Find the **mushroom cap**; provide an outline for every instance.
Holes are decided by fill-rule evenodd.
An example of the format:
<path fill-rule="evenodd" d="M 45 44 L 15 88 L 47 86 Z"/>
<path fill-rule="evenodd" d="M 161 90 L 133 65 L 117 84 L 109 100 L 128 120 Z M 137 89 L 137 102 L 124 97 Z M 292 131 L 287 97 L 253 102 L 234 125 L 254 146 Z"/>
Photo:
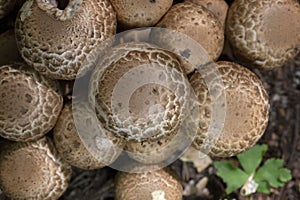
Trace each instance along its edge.
<path fill-rule="evenodd" d="M 148 171 L 140 173 L 134 173 L 118 172 L 115 182 L 115 191 L 116 197 L 115 195 L 116 200 L 130 200 L 134 199 L 153 200 L 162 200 L 166 199 L 175 200 L 182 200 L 182 194 L 183 190 L 177 178 L 172 171 L 167 168 L 164 169 L 162 169 L 155 171 Z"/>
<path fill-rule="evenodd" d="M 198 4 L 203 6 L 209 10 L 214 14 L 216 15 L 219 20 L 222 24 L 224 29 L 225 29 L 225 23 L 227 15 L 228 7 L 228 6 L 225 0 L 185 0 L 186 2 L 190 2 Z"/>
<path fill-rule="evenodd" d="M 189 84 L 178 59 L 174 54 L 150 45 L 146 43 L 125 43 L 112 48 L 104 58 L 102 62 L 98 64 L 92 75 L 90 83 L 89 100 L 91 104 L 95 107 L 99 120 L 103 123 L 104 127 L 118 136 L 129 141 L 137 141 L 154 140 L 164 135 L 169 135 L 175 132 L 184 116 L 185 110 L 187 104 Z"/>
<path fill-rule="evenodd" d="M 63 109 L 56 125 L 53 132 L 54 142 L 57 150 L 66 161 L 73 166 L 84 169 L 94 169 L 101 168 L 112 163 L 112 162 L 116 160 L 122 151 L 125 144 L 120 138 L 116 138 L 110 133 L 102 128 L 100 124 L 95 127 L 96 122 L 97 118 L 93 118 L 93 112 L 91 108 L 86 104 L 82 103 L 72 108 L 72 104 L 68 103 Z M 94 134 L 98 135 L 94 142 L 97 149 L 93 148 L 93 153 L 89 150 L 93 147 L 85 147 L 90 144 L 84 144 L 81 138 L 89 134 Z M 72 115 L 78 115 L 78 117 L 81 117 L 81 123 L 76 125 Z M 81 131 L 80 136 L 78 131 Z"/>
<path fill-rule="evenodd" d="M 221 23 L 216 16 L 204 7 L 203 6 L 188 2 L 183 3 L 175 4 L 167 13 L 156 26 L 165 28 L 175 30 L 184 34 L 190 37 L 200 44 L 208 53 L 212 60 L 217 60 L 221 53 L 223 48 L 224 38 L 224 31 Z"/>
<path fill-rule="evenodd" d="M 0 68 L 0 136 L 10 140 L 19 141 L 31 141 L 40 138 L 47 133 L 54 127 L 63 105 L 63 100 L 59 92 L 59 85 L 57 81 L 49 79 L 23 64 L 14 64 L 12 65 L 5 65 Z"/>
<path fill-rule="evenodd" d="M 140 142 L 134 141 L 127 143 L 125 149 L 126 149 L 129 156 L 130 157 L 135 160 L 141 163 L 146 164 L 159 164 L 162 162 L 164 162 L 176 153 L 177 148 L 178 150 L 178 145 L 182 142 L 182 138 L 178 137 L 178 133 L 174 135 L 170 135 L 169 137 L 163 137 L 153 141 L 149 140 Z"/>
<path fill-rule="evenodd" d="M 211 118 L 211 98 L 203 78 L 200 73 L 196 72 L 190 79 L 191 85 L 194 89 L 195 93 L 198 97 L 200 105 L 199 104 L 200 114 L 201 114 L 198 132 L 194 140 L 193 145 L 196 149 L 201 150 L 207 145 L 211 145 L 209 155 L 221 157 L 228 157 L 233 156 L 242 152 L 254 145 L 263 134 L 267 126 L 269 110 L 268 95 L 258 77 L 252 72 L 246 68 L 234 63 L 221 61 L 216 66 L 219 71 L 221 77 L 225 88 L 226 102 L 226 107 L 224 106 L 226 110 L 226 115 L 223 130 L 218 138 L 214 138 L 214 142 L 209 144 L 205 144 L 208 128 L 212 119 Z"/>
<path fill-rule="evenodd" d="M 288 60 L 296 56 L 300 51 L 299 44 L 300 46 L 300 5 L 298 1 L 294 0 L 272 0 L 268 1 L 252 0 L 235 0 L 229 9 L 226 25 L 226 34 L 229 41 L 232 46 L 235 55 L 243 64 L 251 66 L 256 66 L 260 68 L 270 70 L 281 66 Z"/>
<path fill-rule="evenodd" d="M 15 29 L 17 42 L 21 55 L 27 63 L 41 73 L 55 79 L 63 79 L 68 80 L 75 79 L 79 71 L 81 76 L 89 69 L 89 65 L 84 64 L 88 54 L 106 39 L 112 36 L 116 31 L 116 17 L 112 7 L 108 0 L 89 1 L 83 1 L 80 8 L 71 19 L 63 21 L 56 20 L 43 10 L 39 8 L 35 0 L 28 0 L 22 7 L 16 20 L 16 24 Z"/>
<path fill-rule="evenodd" d="M 118 21 L 120 24 L 127 28 L 134 27 L 140 27 L 151 26 L 155 25 L 168 10 L 172 6 L 173 0 L 111 0 L 111 2 L 116 12 Z"/>
<path fill-rule="evenodd" d="M 70 19 L 79 11 L 82 4 L 83 0 L 53 0 L 49 2 L 50 1 L 40 0 L 36 0 L 36 4 L 37 3 L 39 8 L 44 11 L 51 17 L 52 17 L 56 20 L 65 21 Z"/>
<path fill-rule="evenodd" d="M 46 138 L 43 138 L 37 141 L 25 143 L 11 142 L 7 142 L 3 145 L 1 145 L 0 156 L 0 188 L 6 195 L 12 199 L 36 199 L 40 200 L 57 199 L 62 195 L 67 188 L 71 177 L 71 167 L 60 158 L 50 140 Z"/>
<path fill-rule="evenodd" d="M 15 38 L 15 34 L 13 29 L 12 29 L 5 32 L 0 35 L 0 56 L 1 54 L 0 61 L 0 66 L 8 64 L 15 62 L 21 62 L 22 60 L 21 56 L 19 53 Z"/>
<path fill-rule="evenodd" d="M 16 2 L 16 0 L 0 0 L 0 19 L 1 19 L 5 16 L 11 11 L 12 11 Z"/>

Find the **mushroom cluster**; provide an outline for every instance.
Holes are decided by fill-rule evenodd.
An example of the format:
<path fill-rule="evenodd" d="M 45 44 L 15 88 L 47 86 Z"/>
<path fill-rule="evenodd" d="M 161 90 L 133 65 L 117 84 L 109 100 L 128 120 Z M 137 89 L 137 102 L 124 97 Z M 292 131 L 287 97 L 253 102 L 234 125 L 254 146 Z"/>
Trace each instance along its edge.
<path fill-rule="evenodd" d="M 255 68 L 271 70 L 280 67 L 300 53 L 300 3 L 295 0 L 235 0 L 229 7 L 225 0 L 187 0 L 179 2 L 168 0 L 27 0 L 18 11 L 13 29 L 0 31 L 0 189 L 10 199 L 58 199 L 66 190 L 70 181 L 73 167 L 89 170 L 112 166 L 131 164 L 116 176 L 115 189 L 116 199 L 174 200 L 182 198 L 183 189 L 178 178 L 166 165 L 178 158 L 188 146 L 213 157 L 229 157 L 234 156 L 252 147 L 263 135 L 268 124 L 269 106 L 268 95 L 261 81 L 251 69 Z M 0 20 L 19 7 L 15 1 L 0 1 Z M 206 52 L 208 59 L 196 50 L 191 43 L 196 44 Z M 222 118 L 214 118 L 221 109 L 227 114 Z M 120 37 L 114 35 L 126 30 L 130 32 Z M 174 33 L 179 33 L 190 39 L 186 41 Z M 221 127 L 215 127 L 215 120 L 220 120 Z M 216 101 L 223 102 L 216 107 Z M 164 34 L 170 29 L 172 34 Z M 75 83 L 82 80 L 85 84 Z M 138 27 L 144 28 L 129 31 Z M 199 61 L 195 66 L 194 59 Z"/>

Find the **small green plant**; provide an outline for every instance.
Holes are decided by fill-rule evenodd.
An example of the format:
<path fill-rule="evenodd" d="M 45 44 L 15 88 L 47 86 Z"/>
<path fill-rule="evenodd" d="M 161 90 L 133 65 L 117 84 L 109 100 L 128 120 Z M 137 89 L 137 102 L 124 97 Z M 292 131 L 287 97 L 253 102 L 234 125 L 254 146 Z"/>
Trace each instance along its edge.
<path fill-rule="evenodd" d="M 217 175 L 221 177 L 226 184 L 227 184 L 226 193 L 229 194 L 235 190 L 241 188 L 241 194 L 247 196 L 256 192 L 259 192 L 269 194 L 271 187 L 275 188 L 284 186 L 285 182 L 291 180 L 291 173 L 289 169 L 283 167 L 283 160 L 281 159 L 271 158 L 267 160 L 262 164 L 261 164 L 263 156 L 264 156 L 267 150 L 267 145 L 255 145 L 255 146 L 237 156 L 238 159 L 242 168 L 235 167 L 231 162 L 227 161 L 215 161 L 214 165 L 217 170 Z"/>

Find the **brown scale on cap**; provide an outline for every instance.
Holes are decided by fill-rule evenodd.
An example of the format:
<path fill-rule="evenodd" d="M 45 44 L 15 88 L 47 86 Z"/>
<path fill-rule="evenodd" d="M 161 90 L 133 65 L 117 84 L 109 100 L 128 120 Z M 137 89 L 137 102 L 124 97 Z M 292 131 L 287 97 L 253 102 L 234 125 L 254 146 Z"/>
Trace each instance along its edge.
<path fill-rule="evenodd" d="M 19 54 L 15 38 L 15 34 L 13 29 L 12 29 L 5 32 L 0 35 L 0 66 L 16 62 L 21 62 L 22 60 L 21 55 Z"/>
<path fill-rule="evenodd" d="M 54 11 L 53 15 L 57 15 L 66 17 L 70 14 L 62 15 L 56 14 L 57 9 L 51 10 L 47 10 L 45 5 L 40 9 L 35 0 L 28 0 L 23 6 L 19 13 L 16 22 L 16 36 L 18 45 L 22 56 L 27 63 L 43 74 L 56 79 L 63 79 L 68 80 L 75 79 L 79 69 L 82 75 L 87 71 L 90 66 L 86 65 L 85 61 L 88 54 L 106 39 L 112 36 L 116 31 L 116 17 L 112 7 L 108 0 L 87 0 L 82 2 L 77 10 L 73 10 L 70 19 L 59 20 L 48 13 Z M 51 4 L 50 7 L 54 6 L 48 0 L 46 4 Z M 66 9 L 74 8 L 66 6 Z"/>
<path fill-rule="evenodd" d="M 242 152 L 254 145 L 263 134 L 267 126 L 269 109 L 268 96 L 261 82 L 256 75 L 249 70 L 237 64 L 228 62 L 218 62 L 217 66 L 223 82 L 226 98 L 226 115 L 224 124 L 224 128 L 219 137 L 214 143 L 208 144 L 204 144 L 207 134 L 208 128 L 212 119 L 211 118 L 211 98 L 204 80 L 199 73 L 195 73 L 190 80 L 192 86 L 199 100 L 200 106 L 200 120 L 199 127 L 197 135 L 193 143 L 194 147 L 199 150 L 207 149 L 206 145 L 212 145 L 207 148 L 211 148 L 209 153 L 211 156 L 226 157 L 233 156 Z"/>
<path fill-rule="evenodd" d="M 223 48 L 224 38 L 224 31 L 221 23 L 216 16 L 204 7 L 190 2 L 185 2 L 174 5 L 167 13 L 157 25 L 157 26 L 177 31 L 181 33 L 185 34 L 193 39 L 201 45 L 205 49 L 212 60 L 217 60 L 221 53 Z"/>
<path fill-rule="evenodd" d="M 0 67 L 0 136 L 4 137 L 4 138 L 16 141 L 30 141 L 38 139 L 50 131 L 54 126 L 56 122 L 63 105 L 63 100 L 59 92 L 59 83 L 41 75 L 26 65 L 20 64 L 15 64 L 13 65 L 8 65 Z"/>
<path fill-rule="evenodd" d="M 235 56 L 243 63 L 250 66 L 256 66 L 262 69 L 270 70 L 282 66 L 286 61 L 291 59 L 297 55 L 300 51 L 300 3 L 296 0 L 268 0 L 264 1 L 258 0 L 235 0 L 229 9 L 226 27 L 227 27 L 226 33 L 233 50 Z"/>
<path fill-rule="evenodd" d="M 70 165 L 64 162 L 57 153 L 53 145 L 49 139 L 43 138 L 37 141 L 25 143 L 11 142 L 6 141 L 0 148 L 0 187 L 6 196 L 12 199 L 32 199 L 43 200 L 58 199 L 64 192 L 68 186 L 72 171 Z"/>
<path fill-rule="evenodd" d="M 105 60 L 101 64 L 102 68 L 97 68 L 94 72 L 91 79 L 89 97 L 91 104 L 95 105 L 98 117 L 103 123 L 106 128 L 114 133 L 118 136 L 129 140 L 142 141 L 150 139 L 153 140 L 162 136 L 174 133 L 180 124 L 186 107 L 187 91 L 188 83 L 180 63 L 174 54 L 143 43 L 128 43 L 112 48 Z"/>
<path fill-rule="evenodd" d="M 228 6 L 225 0 L 186 0 L 184 1 L 195 3 L 203 6 L 209 10 L 214 14 L 216 15 L 219 20 L 222 24 L 224 29 L 225 29 L 225 24 L 228 8 Z"/>
<path fill-rule="evenodd" d="M 109 132 L 104 130 L 98 122 L 97 117 L 93 118 L 94 113 L 91 108 L 89 108 L 88 104 L 81 103 L 80 105 L 76 106 L 72 109 L 72 104 L 66 104 L 63 110 L 53 131 L 54 141 L 56 148 L 63 158 L 65 160 L 73 166 L 84 169 L 94 169 L 101 168 L 105 166 L 110 164 L 117 159 L 123 149 L 125 142 L 118 138 L 114 137 L 114 135 Z M 94 141 L 91 141 L 91 144 L 85 144 L 89 145 L 93 152 L 87 149 L 81 138 L 88 135 L 97 135 L 89 138 L 94 138 Z M 81 118 L 80 123 L 75 126 L 73 115 L 76 115 Z M 81 135 L 80 137 L 78 131 L 81 131 Z M 85 142 L 89 141 L 89 139 L 86 139 Z"/>
<path fill-rule="evenodd" d="M 172 5 L 173 1 L 171 0 L 111 0 L 111 2 L 117 14 L 117 18 L 120 24 L 125 27 L 127 28 L 134 27 L 139 27 L 152 26 L 156 24 L 160 19 L 168 10 Z"/>
<path fill-rule="evenodd" d="M 12 11 L 16 2 L 16 0 L 0 0 L 0 19 L 1 19 L 7 15 L 10 11 Z"/>
<path fill-rule="evenodd" d="M 181 138 L 176 134 L 177 135 L 172 135 L 168 137 L 163 137 L 153 141 L 150 140 L 142 142 L 138 142 L 134 141 L 127 143 L 126 148 L 128 155 L 135 160 L 141 163 L 148 164 L 158 164 L 166 160 L 175 154 L 176 150 L 177 150 L 182 138 Z"/>
<path fill-rule="evenodd" d="M 155 171 L 148 171 L 140 173 L 133 173 L 119 172 L 116 177 L 115 184 L 115 188 L 116 200 L 130 200 L 134 199 L 153 200 L 182 200 L 182 195 L 183 189 L 173 171 L 171 171 L 167 168 L 162 169 Z"/>

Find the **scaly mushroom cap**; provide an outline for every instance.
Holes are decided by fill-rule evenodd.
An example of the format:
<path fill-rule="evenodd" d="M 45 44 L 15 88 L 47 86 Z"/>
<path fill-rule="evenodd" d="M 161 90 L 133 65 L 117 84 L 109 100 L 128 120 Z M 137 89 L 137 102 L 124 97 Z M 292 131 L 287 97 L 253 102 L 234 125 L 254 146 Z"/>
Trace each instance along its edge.
<path fill-rule="evenodd" d="M 22 59 L 18 51 L 18 50 L 15 38 L 15 34 L 13 29 L 12 29 L 5 32 L 0 35 L 0 66 L 5 65 L 16 62 L 21 62 L 22 60 Z"/>
<path fill-rule="evenodd" d="M 203 6 L 209 10 L 214 14 L 216 15 L 219 20 L 222 24 L 224 29 L 225 29 L 225 24 L 228 8 L 228 6 L 225 0 L 186 0 L 184 1 L 195 3 Z"/>
<path fill-rule="evenodd" d="M 45 138 L 43 138 L 37 141 L 27 143 L 7 142 L 0 147 L 0 188 L 6 195 L 12 199 L 38 199 L 36 200 L 58 199 L 64 192 L 67 189 L 69 181 L 71 177 L 71 167 L 60 158 L 50 140 Z"/>
<path fill-rule="evenodd" d="M 232 46 L 235 56 L 242 62 L 247 65 L 252 66 L 254 65 L 260 68 L 270 70 L 281 66 L 288 60 L 296 56 L 300 51 L 299 44 L 300 46 L 300 3 L 296 0 L 270 0 L 266 1 L 256 0 L 235 0 L 229 9 L 228 14 L 226 28 L 226 34 L 229 41 Z"/>
<path fill-rule="evenodd" d="M 221 76 L 225 88 L 226 102 L 226 115 L 224 124 L 224 128 L 219 138 L 217 138 L 215 142 L 210 144 L 204 144 L 207 136 L 207 131 L 211 120 L 211 99 L 203 78 L 197 71 L 190 79 L 191 84 L 194 89 L 200 104 L 199 108 L 201 113 L 198 132 L 193 143 L 193 145 L 196 149 L 201 150 L 207 145 L 211 145 L 209 154 L 212 156 L 225 157 L 233 156 L 242 152 L 254 145 L 263 134 L 267 126 L 269 109 L 268 96 L 261 82 L 256 75 L 246 68 L 234 63 L 226 62 L 217 62 L 217 68 Z"/>
<path fill-rule="evenodd" d="M 90 83 L 89 101 L 95 106 L 98 118 L 103 123 L 105 128 L 116 134 L 119 137 L 129 140 L 142 141 L 152 139 L 154 140 L 164 135 L 169 135 L 176 132 L 184 115 L 187 104 L 189 82 L 188 83 L 180 63 L 174 54 L 145 43 L 127 43 L 112 48 L 102 63 L 100 63 L 93 73 Z"/>
<path fill-rule="evenodd" d="M 175 30 L 181 33 L 185 34 L 193 39 L 201 45 L 208 53 L 211 57 L 212 60 L 217 60 L 221 53 L 223 48 L 224 38 L 224 31 L 221 23 L 216 16 L 204 7 L 203 6 L 188 2 L 183 2 L 185 3 L 180 3 L 173 6 L 156 26 L 174 30 Z"/>
<path fill-rule="evenodd" d="M 71 19 L 80 9 L 80 8 L 82 5 L 83 0 L 45 0 L 36 0 L 36 4 L 37 3 L 39 8 L 44 11 L 51 17 L 52 17 L 57 20 L 63 21 Z"/>
<path fill-rule="evenodd" d="M 115 191 L 116 197 L 115 195 L 116 200 L 130 200 L 134 199 L 153 200 L 182 200 L 182 191 L 183 193 L 182 187 L 173 172 L 168 169 L 159 169 L 161 170 L 147 172 L 137 173 L 133 173 L 119 172 L 116 177 L 115 184 Z"/>
<path fill-rule="evenodd" d="M 177 137 L 175 137 L 179 135 L 175 134 L 177 135 L 172 135 L 168 137 L 163 137 L 158 139 L 154 141 L 144 141 L 140 142 L 134 141 L 127 143 L 126 147 L 125 147 L 129 156 L 130 157 L 135 160 L 141 163 L 148 164 L 159 164 L 174 155 L 176 151 L 177 150 L 182 138 Z M 175 143 L 171 143 L 174 142 L 176 139 Z"/>
<path fill-rule="evenodd" d="M 95 127 L 96 122 L 97 118 L 93 118 L 93 113 L 91 108 L 89 108 L 87 104 L 83 103 L 75 107 L 72 111 L 72 104 L 66 104 L 63 110 L 53 131 L 54 141 L 56 148 L 63 158 L 65 160 L 70 164 L 76 167 L 84 169 L 94 169 L 101 168 L 112 163 L 114 161 L 115 161 L 120 154 L 125 144 L 121 139 L 115 137 L 110 133 L 102 128 L 100 124 Z M 85 131 L 81 133 L 82 137 L 89 134 L 94 134 L 98 136 L 93 143 L 96 144 L 97 148 L 95 152 L 90 152 L 86 147 L 79 135 L 78 131 Z M 81 119 L 81 123 L 75 126 L 73 115 L 78 115 Z"/>
<path fill-rule="evenodd" d="M 152 0 L 111 0 L 111 2 L 117 14 L 117 18 L 120 24 L 127 28 L 134 27 L 142 27 L 155 25 L 168 10 L 172 5 L 173 1 L 174 0 L 158 0 L 160 1 Z"/>
<path fill-rule="evenodd" d="M 16 2 L 16 0 L 0 0 L 0 19 L 1 19 L 5 16 L 13 9 Z"/>
<path fill-rule="evenodd" d="M 20 52 L 25 61 L 31 66 L 43 74 L 56 79 L 63 79 L 68 80 L 75 79 L 79 69 L 82 75 L 88 70 L 89 66 L 84 65 L 86 57 L 91 51 L 105 40 L 115 34 L 116 30 L 116 17 L 112 7 L 108 0 L 87 0 L 82 2 L 81 6 L 72 18 L 64 21 L 56 20 L 43 10 L 39 8 L 37 3 L 33 0 L 28 0 L 22 7 L 16 20 L 16 37 Z"/>
<path fill-rule="evenodd" d="M 63 105 L 63 100 L 59 92 L 59 83 L 41 75 L 29 67 L 21 64 L 15 64 L 13 65 L 8 65 L 0 67 L 0 136 L 10 140 L 19 141 L 30 141 L 35 140 L 41 137 L 51 130 L 54 127 Z"/>

